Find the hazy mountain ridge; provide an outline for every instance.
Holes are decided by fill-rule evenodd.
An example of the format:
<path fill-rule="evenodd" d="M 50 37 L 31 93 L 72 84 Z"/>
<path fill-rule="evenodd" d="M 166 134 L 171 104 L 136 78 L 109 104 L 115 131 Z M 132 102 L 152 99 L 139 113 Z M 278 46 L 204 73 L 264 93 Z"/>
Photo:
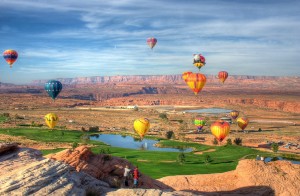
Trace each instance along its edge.
<path fill-rule="evenodd" d="M 172 84 L 184 84 L 181 73 L 176 75 L 135 75 L 101 76 L 86 77 L 66 78 L 57 78 L 61 83 L 68 85 L 91 84 L 99 84 L 114 83 L 131 84 L 129 83 L 136 84 L 155 84 L 159 83 Z M 252 81 L 273 81 L 280 82 L 278 81 L 296 82 L 300 82 L 300 76 L 257 76 L 237 75 L 229 76 L 226 82 L 227 83 L 238 81 L 240 80 L 245 81 L 251 80 Z M 214 82 L 214 83 L 218 83 L 218 80 L 215 75 L 206 75 L 207 79 Z M 48 80 L 35 80 L 30 84 L 35 85 L 43 85 Z"/>

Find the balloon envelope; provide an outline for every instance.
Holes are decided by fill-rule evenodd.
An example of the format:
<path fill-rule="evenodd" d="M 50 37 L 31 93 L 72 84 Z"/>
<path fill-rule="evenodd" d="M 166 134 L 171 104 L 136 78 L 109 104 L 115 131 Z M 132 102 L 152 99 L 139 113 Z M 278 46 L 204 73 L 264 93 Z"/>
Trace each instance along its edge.
<path fill-rule="evenodd" d="M 62 86 L 61 82 L 54 80 L 50 80 L 46 83 L 45 84 L 45 89 L 50 97 L 54 100 L 58 95 L 61 91 L 62 90 Z"/>
<path fill-rule="evenodd" d="M 239 115 L 239 111 L 234 110 L 230 112 L 230 115 L 232 119 L 236 119 Z"/>
<path fill-rule="evenodd" d="M 224 83 L 228 76 L 228 72 L 224 71 L 220 71 L 218 74 L 218 77 L 221 82 Z"/>
<path fill-rule="evenodd" d="M 201 130 L 203 127 L 204 125 L 205 127 L 206 121 L 204 118 L 198 117 L 196 119 L 195 117 L 194 124 L 197 128 L 199 130 Z"/>
<path fill-rule="evenodd" d="M 222 142 L 226 137 L 229 134 L 230 130 L 230 124 L 228 122 L 221 120 L 220 120 L 216 121 L 216 122 L 212 124 L 210 128 L 212 133 L 219 142 Z"/>
<path fill-rule="evenodd" d="M 182 77 L 186 83 L 186 81 L 187 77 L 188 79 L 189 74 L 193 73 L 189 71 L 188 72 L 184 72 L 182 75 Z"/>
<path fill-rule="evenodd" d="M 16 61 L 18 57 L 18 53 L 14 50 L 8 49 L 10 50 L 5 50 L 3 54 L 3 56 L 6 61 L 10 66 L 11 68 L 12 66 L 12 64 Z"/>
<path fill-rule="evenodd" d="M 157 39 L 153 37 L 147 39 L 147 43 L 152 50 L 153 48 L 156 44 L 157 43 Z"/>
<path fill-rule="evenodd" d="M 135 132 L 139 135 L 141 139 L 143 139 L 145 135 L 148 131 L 150 127 L 150 123 L 148 119 L 146 118 L 139 118 L 141 119 L 136 119 L 134 122 L 134 128 Z"/>
<path fill-rule="evenodd" d="M 241 117 L 237 119 L 237 123 L 239 127 L 243 130 L 246 128 L 249 122 L 248 118 L 244 117 Z"/>
<path fill-rule="evenodd" d="M 198 67 L 199 71 L 200 69 L 200 68 L 206 64 L 205 59 L 205 57 L 200 54 L 194 54 L 194 58 L 193 61 L 194 59 L 193 65 L 194 63 L 194 66 Z"/>
<path fill-rule="evenodd" d="M 57 115 L 53 113 L 50 113 L 48 114 L 44 117 L 45 121 L 45 122 L 48 126 L 49 128 L 53 129 L 56 125 L 58 121 L 59 120 Z"/>
<path fill-rule="evenodd" d="M 185 81 L 190 88 L 192 89 L 196 96 L 199 92 L 200 92 L 206 83 L 206 79 L 205 75 L 204 75 L 200 73 L 191 73 L 189 74 L 188 74 Z"/>

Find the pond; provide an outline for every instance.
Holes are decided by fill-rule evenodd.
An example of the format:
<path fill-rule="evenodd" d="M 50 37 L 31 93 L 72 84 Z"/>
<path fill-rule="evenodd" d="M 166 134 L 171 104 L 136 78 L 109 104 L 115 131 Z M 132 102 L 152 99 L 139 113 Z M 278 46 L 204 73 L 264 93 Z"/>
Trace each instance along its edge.
<path fill-rule="evenodd" d="M 294 164 L 300 164 L 300 161 L 291 160 L 285 159 L 281 157 L 266 157 L 265 160 L 265 162 L 269 162 L 279 160 L 285 160 L 290 162 Z"/>
<path fill-rule="evenodd" d="M 158 143 L 160 141 L 148 139 L 143 139 L 143 141 L 140 141 L 135 139 L 131 136 L 126 136 L 111 134 L 100 134 L 98 135 L 94 135 L 90 137 L 91 140 L 104 142 L 105 143 L 114 147 L 128 148 L 132 149 L 136 149 L 154 151 L 174 152 L 190 152 L 193 150 L 190 148 L 181 149 L 177 148 L 162 148 L 154 146 L 154 144 Z"/>
<path fill-rule="evenodd" d="M 201 113 L 214 114 L 218 114 L 229 113 L 233 110 L 231 110 L 220 108 L 206 108 L 202 109 L 188 110 L 183 111 L 185 112 L 194 113 Z"/>

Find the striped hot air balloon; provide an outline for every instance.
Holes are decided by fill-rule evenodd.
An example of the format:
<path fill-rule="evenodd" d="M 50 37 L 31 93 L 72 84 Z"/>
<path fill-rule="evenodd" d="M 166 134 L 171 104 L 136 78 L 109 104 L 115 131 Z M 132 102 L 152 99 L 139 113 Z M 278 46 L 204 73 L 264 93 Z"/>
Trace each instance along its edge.
<path fill-rule="evenodd" d="M 206 83 L 206 78 L 204 74 L 198 73 L 189 73 L 187 76 L 185 81 L 190 88 L 192 89 L 196 96 L 199 92 L 200 92 Z"/>
<path fill-rule="evenodd" d="M 147 43 L 151 49 L 153 49 L 157 42 L 157 39 L 153 37 L 147 39 Z"/>
<path fill-rule="evenodd" d="M 196 117 L 194 121 L 194 125 L 196 126 L 198 131 L 201 131 L 204 126 L 205 126 L 206 122 L 206 120 L 204 118 L 200 117 Z"/>
<path fill-rule="evenodd" d="M 228 76 L 228 72 L 224 71 L 220 71 L 218 74 L 218 79 L 219 77 L 220 82 L 224 83 Z"/>
<path fill-rule="evenodd" d="M 11 69 L 13 64 L 17 59 L 18 57 L 18 54 L 15 50 L 9 49 L 10 50 L 5 50 L 3 54 L 3 56 L 6 61 L 10 66 Z"/>
<path fill-rule="evenodd" d="M 239 111 L 234 110 L 233 109 L 230 113 L 231 118 L 235 120 L 239 115 Z"/>
<path fill-rule="evenodd" d="M 237 123 L 239 127 L 243 130 L 246 128 L 249 122 L 248 118 L 244 117 L 241 117 L 237 119 Z"/>
<path fill-rule="evenodd" d="M 229 134 L 230 130 L 230 124 L 228 122 L 221 120 L 217 120 L 219 121 L 214 122 L 211 126 L 210 128 L 212 133 L 219 142 L 222 142 L 226 137 Z"/>

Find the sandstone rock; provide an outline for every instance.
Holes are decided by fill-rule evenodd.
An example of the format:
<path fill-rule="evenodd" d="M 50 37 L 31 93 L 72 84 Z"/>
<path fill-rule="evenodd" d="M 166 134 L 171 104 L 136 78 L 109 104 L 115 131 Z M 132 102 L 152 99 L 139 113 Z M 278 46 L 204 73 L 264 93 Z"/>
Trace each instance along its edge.
<path fill-rule="evenodd" d="M 192 175 L 172 176 L 159 179 L 160 181 L 176 190 L 191 190 L 201 192 L 206 194 L 218 192 L 224 194 L 243 194 L 266 195 L 274 194 L 279 195 L 300 195 L 299 182 L 300 184 L 300 165 L 293 164 L 287 161 L 277 161 L 264 164 L 262 161 L 248 160 L 243 160 L 239 162 L 236 170 L 228 172 L 217 174 Z"/>
<path fill-rule="evenodd" d="M 1 141 L 0 146 L 0 154 L 4 153 L 8 151 L 12 151 L 16 149 L 17 149 L 18 145 L 17 143 L 2 143 Z"/>
<path fill-rule="evenodd" d="M 65 150 L 61 152 L 52 155 L 46 156 L 53 159 L 63 161 L 74 167 L 77 171 L 81 171 L 86 173 L 96 178 L 104 181 L 110 184 L 111 187 L 118 187 L 118 188 L 122 186 L 122 181 L 124 169 L 127 164 L 133 170 L 134 166 L 126 160 L 118 157 L 114 157 L 109 155 L 103 154 L 96 155 L 92 153 L 88 147 L 84 146 L 81 146 L 73 150 Z M 142 174 L 140 178 L 141 186 L 139 187 L 144 188 L 165 189 L 169 189 L 171 188 L 158 181 L 150 178 L 147 176 Z"/>

